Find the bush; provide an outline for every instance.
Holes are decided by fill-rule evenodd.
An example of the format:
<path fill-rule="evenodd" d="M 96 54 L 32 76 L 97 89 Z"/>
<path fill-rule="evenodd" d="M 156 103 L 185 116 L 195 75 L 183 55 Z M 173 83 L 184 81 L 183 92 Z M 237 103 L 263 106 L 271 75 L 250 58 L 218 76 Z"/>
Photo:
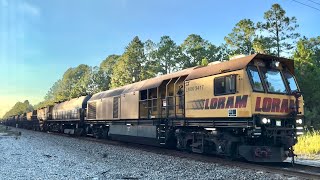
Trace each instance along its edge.
<path fill-rule="evenodd" d="M 297 155 L 301 155 L 311 157 L 313 157 L 317 155 L 320 155 L 320 131 L 310 131 L 305 134 L 298 137 L 298 143 L 294 146 L 295 152 Z"/>

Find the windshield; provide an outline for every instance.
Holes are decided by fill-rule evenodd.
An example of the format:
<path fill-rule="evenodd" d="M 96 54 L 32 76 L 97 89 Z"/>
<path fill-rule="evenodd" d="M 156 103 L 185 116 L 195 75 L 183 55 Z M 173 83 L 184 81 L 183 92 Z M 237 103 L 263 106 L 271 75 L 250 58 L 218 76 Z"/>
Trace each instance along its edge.
<path fill-rule="evenodd" d="M 262 68 L 262 71 L 263 75 L 267 88 L 268 92 L 275 93 L 287 93 L 287 91 L 279 70 L 274 69 L 270 69 Z"/>
<path fill-rule="evenodd" d="M 298 91 L 298 88 L 294 78 L 292 74 L 287 71 L 285 71 L 284 74 L 284 76 L 286 79 L 290 88 L 291 92 L 296 91 Z"/>
<path fill-rule="evenodd" d="M 250 77 L 252 86 L 254 91 L 262 91 L 260 92 L 264 91 L 263 87 L 258 71 L 257 67 L 251 66 L 248 67 L 248 72 Z"/>

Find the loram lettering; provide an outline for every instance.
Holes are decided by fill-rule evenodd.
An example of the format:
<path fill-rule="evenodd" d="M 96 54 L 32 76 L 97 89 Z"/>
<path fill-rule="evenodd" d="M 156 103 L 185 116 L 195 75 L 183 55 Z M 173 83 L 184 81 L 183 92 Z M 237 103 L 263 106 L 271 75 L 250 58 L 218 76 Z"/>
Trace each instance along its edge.
<path fill-rule="evenodd" d="M 266 97 L 262 99 L 261 97 L 257 97 L 256 100 L 255 112 L 273 112 L 288 113 L 290 109 L 290 108 L 295 106 L 295 104 L 294 100 L 284 99 L 276 98 L 272 98 Z"/>
<path fill-rule="evenodd" d="M 238 108 L 246 108 L 247 103 L 248 95 L 245 95 L 241 96 L 235 96 L 223 97 L 217 98 L 205 99 L 204 105 L 204 109 L 221 109 Z"/>

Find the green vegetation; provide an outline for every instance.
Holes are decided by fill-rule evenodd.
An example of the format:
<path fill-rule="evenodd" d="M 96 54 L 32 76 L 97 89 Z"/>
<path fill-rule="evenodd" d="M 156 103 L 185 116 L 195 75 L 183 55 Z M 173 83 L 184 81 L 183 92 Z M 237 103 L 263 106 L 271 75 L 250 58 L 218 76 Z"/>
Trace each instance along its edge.
<path fill-rule="evenodd" d="M 320 35 L 316 38 L 311 38 L 309 39 L 304 37 L 298 41 L 296 49 L 294 53 L 293 57 L 295 61 L 296 72 L 296 76 L 303 94 L 304 95 L 305 107 L 306 122 L 308 126 L 314 126 L 314 128 L 319 129 L 320 127 L 320 101 L 319 103 L 320 97 L 320 57 Z"/>
<path fill-rule="evenodd" d="M 307 157 L 312 158 L 316 157 L 316 155 L 320 155 L 320 131 L 311 131 L 313 132 L 309 132 L 303 135 L 298 137 L 298 143 L 294 146 L 295 152 L 296 154 Z"/>
<path fill-rule="evenodd" d="M 191 34 L 179 45 L 168 36 L 162 36 L 158 43 L 149 40 L 143 41 L 136 37 L 129 43 L 121 55 L 110 55 L 101 62 L 100 66 L 92 67 L 82 64 L 77 67 L 69 68 L 64 74 L 61 79 L 54 83 L 44 98 L 44 101 L 35 106 L 35 109 L 62 101 L 88 94 L 92 94 L 131 83 L 154 77 L 158 75 L 170 73 L 186 68 L 201 65 L 206 65 L 211 62 L 216 61 L 227 60 L 231 57 L 238 54 L 266 53 L 281 56 L 285 55 L 295 60 L 296 74 L 300 87 L 304 97 L 305 105 L 306 125 L 319 129 L 320 127 L 320 102 L 318 101 L 320 98 L 320 68 L 320 37 L 296 39 L 300 35 L 294 31 L 298 26 L 296 18 L 287 16 L 285 11 L 279 4 L 275 4 L 263 14 L 264 22 L 254 22 L 248 18 L 239 21 L 231 31 L 225 38 L 225 44 L 215 45 L 204 39 L 199 35 L 195 34 Z M 11 115 L 20 114 L 29 110 L 32 108 L 20 107 L 21 102 L 19 102 L 2 118 L 4 119 Z"/>
<path fill-rule="evenodd" d="M 184 69 L 185 68 L 193 67 L 201 64 L 203 58 L 207 58 L 211 62 L 215 60 L 221 60 L 223 59 L 218 59 L 217 52 L 218 54 L 218 48 L 214 45 L 203 39 L 200 35 L 192 34 L 191 33 L 184 41 L 181 45 L 182 56 L 181 59 L 182 63 L 181 67 Z"/>
<path fill-rule="evenodd" d="M 118 62 L 116 63 L 114 67 L 113 72 L 111 79 L 111 87 L 114 88 L 128 84 L 140 81 L 155 76 L 152 70 L 150 71 L 148 67 L 149 63 L 147 61 L 146 63 L 146 58 L 144 50 L 144 45 L 138 37 L 136 36 L 129 44 L 126 48 L 124 54 L 120 57 Z"/>
<path fill-rule="evenodd" d="M 298 26 L 297 21 L 295 17 L 287 17 L 286 14 L 285 10 L 281 8 L 282 7 L 278 4 L 273 4 L 275 5 L 272 5 L 271 9 L 265 12 L 264 15 L 265 22 L 259 22 L 256 26 L 266 33 L 268 33 L 267 40 L 266 38 L 262 38 L 262 39 L 266 43 L 270 43 L 270 44 L 266 46 L 272 47 L 272 49 L 271 53 L 275 54 L 279 57 L 282 52 L 286 52 L 288 50 L 292 50 L 294 46 L 293 45 L 291 41 L 295 42 L 293 41 L 295 40 L 300 36 L 299 34 L 295 32 L 295 30 Z"/>
<path fill-rule="evenodd" d="M 249 19 L 244 19 L 239 21 L 233 29 L 231 33 L 226 36 L 225 39 L 226 43 L 230 45 L 234 50 L 234 54 L 244 54 L 248 55 L 254 53 L 253 43 L 256 35 L 256 28 L 254 23 Z"/>
<path fill-rule="evenodd" d="M 209 64 L 207 58 L 203 58 L 201 64 L 203 66 L 207 66 Z"/>
<path fill-rule="evenodd" d="M 10 110 L 5 114 L 3 119 L 6 119 L 4 118 L 9 117 L 15 115 L 22 114 L 26 112 L 29 112 L 33 110 L 33 106 L 30 104 L 28 100 L 26 100 L 22 103 L 23 102 L 18 102 L 13 106 L 11 110 Z"/>

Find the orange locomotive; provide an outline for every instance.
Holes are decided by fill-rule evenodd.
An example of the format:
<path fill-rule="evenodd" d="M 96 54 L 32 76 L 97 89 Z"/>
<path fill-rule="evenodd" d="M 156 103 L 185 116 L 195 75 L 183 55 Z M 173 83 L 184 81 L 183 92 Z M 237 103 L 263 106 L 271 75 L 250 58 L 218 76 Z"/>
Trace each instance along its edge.
<path fill-rule="evenodd" d="M 91 134 L 98 137 L 163 146 L 167 146 L 199 153 L 215 154 L 245 159 L 256 162 L 281 162 L 288 157 L 294 157 L 293 147 L 297 141 L 297 135 L 303 134 L 303 100 L 294 76 L 294 65 L 292 60 L 261 54 L 252 55 L 224 62 L 216 62 L 204 67 L 194 67 L 177 72 L 142 81 L 92 95 L 77 98 L 38 110 L 38 116 L 42 130 L 57 131 L 72 134 Z"/>
<path fill-rule="evenodd" d="M 288 157 L 294 157 L 292 146 L 297 142 L 297 135 L 302 134 L 303 127 L 303 101 L 294 76 L 294 68 L 292 60 L 266 55 L 256 54 L 245 57 L 201 67 L 194 67 L 170 74 L 139 82 L 115 89 L 95 94 L 88 100 L 87 116 L 85 120 L 86 129 L 97 136 L 128 141 L 136 141 L 164 146 L 173 146 L 179 149 L 202 153 L 216 154 L 234 157 L 242 157 L 249 161 L 262 162 L 281 162 Z"/>

